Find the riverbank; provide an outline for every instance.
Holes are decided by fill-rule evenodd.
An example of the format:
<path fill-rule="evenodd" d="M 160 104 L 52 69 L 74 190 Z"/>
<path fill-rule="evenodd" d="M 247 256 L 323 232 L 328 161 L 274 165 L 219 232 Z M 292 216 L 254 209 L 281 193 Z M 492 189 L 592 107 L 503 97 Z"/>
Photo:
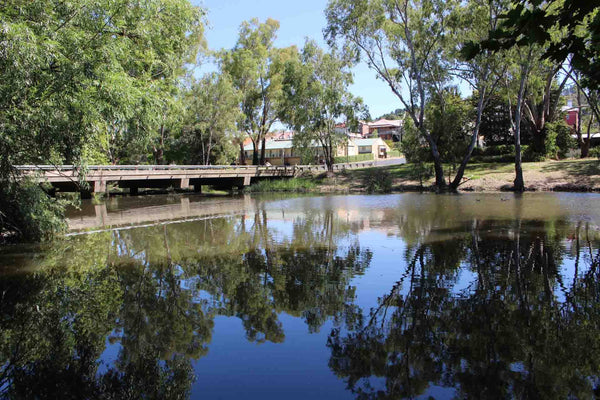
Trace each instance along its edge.
<path fill-rule="evenodd" d="M 412 164 L 397 165 L 336 172 L 329 177 L 324 174 L 295 178 L 288 185 L 262 183 L 261 187 L 255 187 L 251 191 L 258 192 L 281 191 L 298 191 L 322 193 L 360 193 L 374 191 L 396 192 L 411 191 L 429 191 L 434 183 L 433 176 L 426 176 Z M 524 180 L 528 191 L 600 192 L 600 161 L 596 159 L 584 159 L 523 163 Z M 483 192 L 511 191 L 514 175 L 514 165 L 510 163 L 473 163 L 466 168 L 464 182 L 460 187 L 460 191 Z M 444 169 L 449 172 L 449 165 Z"/>

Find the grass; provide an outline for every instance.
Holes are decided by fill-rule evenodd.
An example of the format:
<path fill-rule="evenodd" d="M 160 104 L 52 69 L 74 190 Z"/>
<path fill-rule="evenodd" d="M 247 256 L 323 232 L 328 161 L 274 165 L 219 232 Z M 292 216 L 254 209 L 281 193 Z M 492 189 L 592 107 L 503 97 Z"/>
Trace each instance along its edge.
<path fill-rule="evenodd" d="M 600 162 L 596 159 L 589 159 L 577 160 L 571 159 L 559 161 L 529 162 L 523 164 L 525 183 L 528 188 L 535 190 L 555 190 L 572 187 L 578 190 L 593 191 L 600 190 Z M 419 171 L 413 164 L 404 164 L 391 166 L 353 170 L 348 170 L 331 179 L 325 179 L 319 185 L 322 191 L 368 191 L 367 185 L 369 176 L 377 173 L 389 174 L 393 182 L 393 189 L 400 190 L 417 190 L 420 186 Z M 464 174 L 466 181 L 460 189 L 484 191 L 506 190 L 511 185 L 514 178 L 514 163 L 469 163 Z M 434 183 L 432 166 L 431 176 L 423 180 L 423 186 L 430 186 Z M 445 165 L 444 170 L 447 178 L 451 165 Z M 454 178 L 453 172 L 450 177 Z"/>
<path fill-rule="evenodd" d="M 317 185 L 316 181 L 314 179 L 300 178 L 292 178 L 290 179 L 262 180 L 257 183 L 247 187 L 243 190 L 246 192 L 307 192 L 316 189 Z"/>

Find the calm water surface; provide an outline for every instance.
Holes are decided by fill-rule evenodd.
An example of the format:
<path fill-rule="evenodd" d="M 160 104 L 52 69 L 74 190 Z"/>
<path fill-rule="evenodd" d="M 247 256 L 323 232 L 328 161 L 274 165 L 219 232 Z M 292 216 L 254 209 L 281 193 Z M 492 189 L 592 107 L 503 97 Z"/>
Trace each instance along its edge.
<path fill-rule="evenodd" d="M 593 398 L 600 395 L 600 200 L 599 194 L 537 194 L 516 197 L 510 194 L 443 196 L 412 194 L 378 196 L 189 198 L 162 196 L 112 199 L 106 204 L 85 203 L 80 210 L 70 212 L 71 236 L 46 247 L 18 246 L 0 248 L 0 398 L 145 398 L 260 399 L 533 398 Z"/>

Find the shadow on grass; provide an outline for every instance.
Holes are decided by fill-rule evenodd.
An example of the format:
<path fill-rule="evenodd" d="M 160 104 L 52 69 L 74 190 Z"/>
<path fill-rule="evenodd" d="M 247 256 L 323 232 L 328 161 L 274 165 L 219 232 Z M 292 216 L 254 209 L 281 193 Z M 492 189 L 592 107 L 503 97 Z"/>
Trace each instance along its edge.
<path fill-rule="evenodd" d="M 573 176 L 588 178 L 596 175 L 600 175 L 600 161 L 596 160 L 579 160 L 577 161 L 561 161 L 544 165 L 539 169 L 543 172 L 552 172 L 561 171 Z"/>

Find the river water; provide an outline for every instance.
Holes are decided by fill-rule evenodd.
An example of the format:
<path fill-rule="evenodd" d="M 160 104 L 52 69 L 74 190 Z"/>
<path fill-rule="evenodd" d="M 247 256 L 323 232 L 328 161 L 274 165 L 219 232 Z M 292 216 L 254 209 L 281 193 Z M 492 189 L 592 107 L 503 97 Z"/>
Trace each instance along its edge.
<path fill-rule="evenodd" d="M 307 197 L 283 196 L 247 196 L 219 198 L 164 196 L 114 198 L 103 204 L 86 203 L 69 213 L 71 231 L 65 239 L 46 246 L 9 246 L 0 248 L 0 398 L 200 398 L 204 399 L 501 398 L 595 398 L 600 392 L 600 195 L 532 193 L 521 196 L 501 193 L 438 196 L 429 194 Z"/>

